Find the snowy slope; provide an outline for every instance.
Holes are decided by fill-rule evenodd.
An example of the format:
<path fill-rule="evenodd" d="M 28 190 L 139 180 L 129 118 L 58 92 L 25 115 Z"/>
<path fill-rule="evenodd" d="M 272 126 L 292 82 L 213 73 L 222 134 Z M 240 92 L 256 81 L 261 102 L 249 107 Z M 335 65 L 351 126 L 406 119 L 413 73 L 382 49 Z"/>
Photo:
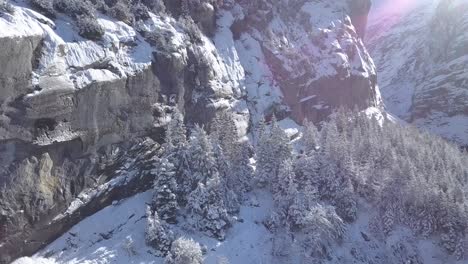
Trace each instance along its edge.
<path fill-rule="evenodd" d="M 0 238 L 0 261 L 9 261 L 12 257 L 33 253 L 46 241 L 64 231 L 69 215 L 74 223 L 83 217 L 75 209 L 93 204 L 95 197 L 90 195 L 121 180 L 118 173 L 102 177 L 100 169 L 105 167 L 106 152 L 118 144 L 149 135 L 160 139 L 171 113 L 176 109 L 184 113 L 187 123 L 208 125 L 220 110 L 233 111 L 239 134 L 244 136 L 253 129 L 260 118 L 270 119 L 274 114 L 285 120 L 282 124 L 294 138 L 298 133 L 298 124 L 306 118 L 317 123 L 325 120 L 334 109 L 342 106 L 364 108 L 380 106 L 381 102 L 374 65 L 352 20 L 354 15 L 367 15 L 367 1 L 337 0 L 332 2 L 319 0 L 281 1 L 227 1 L 216 9 L 213 1 L 204 1 L 207 13 L 214 16 L 212 34 L 206 34 L 202 26 L 178 17 L 177 12 L 150 11 L 147 17 L 130 25 L 96 11 L 96 23 L 103 28 L 104 34 L 101 40 L 89 40 L 80 36 L 78 23 L 73 15 L 57 12 L 56 17 L 47 18 L 32 6 L 30 0 L 11 0 L 15 13 L 1 13 L 0 22 L 0 60 L 17 62 L 0 66 L 0 185 L 6 184 L 13 197 L 27 197 L 23 200 L 16 198 L 0 201 L 1 209 L 0 226 L 9 232 Z M 108 204 L 104 198 L 105 203 L 94 205 L 93 212 Z M 30 206 L 41 202 L 41 207 Z M 48 225 L 55 219 L 57 225 Z M 26 208 L 23 214 L 15 213 Z M 38 195 L 24 195 L 30 192 Z"/>
<path fill-rule="evenodd" d="M 463 145 L 468 145 L 468 74 L 466 70 L 468 66 L 468 33 L 468 3 L 464 1 L 441 1 L 437 0 L 419 1 L 386 1 L 382 0 L 371 12 L 366 42 L 376 64 L 378 73 L 378 81 L 386 107 L 390 112 L 407 121 Z"/>
<path fill-rule="evenodd" d="M 146 203 L 151 202 L 152 192 L 145 192 L 106 208 L 76 225 L 65 234 L 33 257 L 33 262 L 44 258 L 53 263 L 117 263 L 121 264 L 132 263 L 163 263 L 163 259 L 151 254 L 151 248 L 145 245 Z M 258 197 L 253 197 L 254 205 L 246 205 L 240 210 L 239 218 L 244 221 L 235 225 L 229 232 L 229 238 L 223 243 L 197 233 L 178 231 L 184 236 L 193 238 L 207 247 L 206 263 L 217 263 L 218 257 L 226 257 L 233 263 L 270 263 L 271 236 L 261 222 L 268 214 L 272 206 L 272 199 L 265 193 L 259 193 Z M 130 244 L 133 252 L 129 252 L 128 241 L 134 241 Z M 20 259 L 13 263 L 19 264 L 27 259 Z"/>
<path fill-rule="evenodd" d="M 146 203 L 150 203 L 152 192 L 145 192 L 125 200 L 119 201 L 82 221 L 57 240 L 30 258 L 20 258 L 12 264 L 42 263 L 47 264 L 64 263 L 75 264 L 79 263 L 94 264 L 114 263 L 118 264 L 137 263 L 148 263 L 159 264 L 164 262 L 163 258 L 152 255 L 152 249 L 145 244 L 145 227 L 146 223 L 145 214 Z M 272 235 L 265 227 L 262 222 L 267 218 L 272 209 L 272 197 L 263 191 L 257 191 L 250 195 L 250 199 L 242 207 L 238 218 L 243 221 L 238 223 L 229 230 L 226 240 L 221 242 L 205 236 L 197 232 L 176 229 L 179 236 L 192 238 L 206 248 L 205 263 L 210 264 L 216 264 L 218 260 L 223 258 L 234 264 L 289 263 L 302 263 L 300 253 L 295 251 L 300 245 L 295 245 L 295 241 L 290 245 L 292 254 L 288 257 L 272 256 Z M 348 226 L 342 243 L 335 246 L 330 260 L 323 263 L 362 263 L 403 263 L 399 261 L 420 257 L 424 264 L 434 264 L 447 263 L 460 264 L 464 263 L 446 255 L 433 239 L 421 240 L 411 235 L 411 231 L 404 228 L 397 229 L 388 237 L 384 239 L 373 235 L 371 230 L 372 208 L 361 207 L 359 211 L 358 218 L 354 223 Z"/>

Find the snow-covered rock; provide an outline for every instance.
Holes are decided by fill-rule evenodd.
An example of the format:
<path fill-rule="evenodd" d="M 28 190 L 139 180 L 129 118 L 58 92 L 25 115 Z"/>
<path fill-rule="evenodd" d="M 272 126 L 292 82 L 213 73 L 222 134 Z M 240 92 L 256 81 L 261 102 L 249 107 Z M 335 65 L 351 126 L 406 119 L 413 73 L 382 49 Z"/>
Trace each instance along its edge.
<path fill-rule="evenodd" d="M 463 145 L 468 145 L 468 74 L 466 70 L 468 66 L 468 3 L 462 0 L 450 1 L 431 0 L 427 1 L 380 1 L 378 5 L 371 13 L 366 42 L 377 66 L 378 80 L 387 110 L 404 120 Z"/>
<path fill-rule="evenodd" d="M 330 114 L 332 110 L 340 106 L 352 108 L 357 105 L 360 109 L 380 105 L 380 96 L 376 82 L 375 67 L 351 21 L 357 19 L 356 9 L 361 11 L 360 15 L 367 14 L 368 1 L 336 1 L 332 4 L 322 1 L 297 1 L 293 4 L 287 1 L 260 1 L 235 4 L 225 19 L 232 23 L 231 27 L 240 55 L 240 59 L 246 70 L 246 87 L 249 103 L 254 102 L 257 107 L 256 112 L 283 116 L 282 109 L 273 103 L 265 104 L 266 98 L 274 102 L 280 100 L 287 105 L 292 116 L 296 121 L 301 122 L 306 118 L 315 122 L 320 122 Z"/>

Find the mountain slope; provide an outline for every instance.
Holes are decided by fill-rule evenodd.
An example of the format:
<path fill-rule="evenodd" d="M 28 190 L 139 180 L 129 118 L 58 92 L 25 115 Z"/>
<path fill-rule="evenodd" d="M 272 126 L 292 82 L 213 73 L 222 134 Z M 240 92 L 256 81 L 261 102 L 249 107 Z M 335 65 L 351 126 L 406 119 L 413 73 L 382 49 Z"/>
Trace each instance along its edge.
<path fill-rule="evenodd" d="M 460 153 L 457 148 L 434 136 L 419 133 L 414 129 L 401 127 L 386 121 L 380 123 L 362 114 L 361 124 L 355 123 L 341 134 L 334 134 L 333 123 L 328 123 L 313 140 L 322 148 L 302 155 L 295 153 L 293 178 L 296 184 L 284 194 L 284 178 L 270 174 L 270 183 L 262 188 L 255 187 L 256 178 L 252 179 L 252 189 L 245 197 L 224 239 L 216 240 L 190 224 L 190 209 L 181 207 L 178 213 L 178 223 L 169 225 L 176 237 L 183 236 L 193 239 L 204 248 L 204 263 L 218 263 L 226 260 L 230 263 L 350 263 L 362 264 L 379 263 L 424 263 L 429 264 L 444 263 L 459 264 L 467 262 L 464 256 L 466 233 L 466 185 L 467 179 L 459 176 L 465 174 L 468 168 L 463 166 L 468 157 Z M 145 243 L 149 219 L 147 211 L 158 190 L 138 194 L 127 199 L 118 199 L 106 208 L 80 222 L 59 238 L 31 258 L 20 259 L 15 264 L 43 261 L 54 263 L 164 263 L 159 253 Z M 308 126 L 301 131 L 302 137 L 294 143 L 297 149 L 309 149 Z M 257 159 L 257 170 L 261 169 L 262 159 Z M 261 156 L 261 146 L 257 150 L 257 157 Z M 320 164 L 317 173 L 313 164 Z M 283 129 L 290 129 L 283 121 Z M 339 166 L 347 167 L 340 171 Z"/>
<path fill-rule="evenodd" d="M 399 117 L 419 127 L 430 131 L 462 145 L 468 145 L 468 94 L 467 83 L 468 77 L 466 70 L 468 63 L 467 50 L 468 44 L 468 2 L 456 0 L 457 1 L 399 1 L 395 2 L 383 1 L 371 13 L 366 42 L 377 66 L 379 84 L 387 109 Z"/>
<path fill-rule="evenodd" d="M 186 1 L 142 1 L 133 6 L 133 1 L 10 0 L 11 8 L 0 8 L 0 60 L 16 62 L 0 64 L 0 195 L 0 259 L 5 263 L 16 257 L 33 253 L 85 217 L 108 205 L 117 197 L 125 198 L 148 188 L 148 182 L 124 191 L 118 174 L 116 167 L 125 165 L 144 166 L 144 162 L 134 156 L 142 154 L 131 149 L 143 145 L 139 151 L 147 151 L 145 136 L 151 136 L 153 141 L 162 141 L 166 124 L 174 112 L 183 112 L 187 125 L 208 125 L 219 112 L 227 110 L 234 113 L 238 132 L 243 137 L 254 128 L 262 117 L 270 118 L 274 114 L 280 118 L 290 116 L 300 123 L 305 117 L 315 122 L 323 121 L 336 107 L 357 105 L 360 110 L 381 104 L 375 80 L 375 68 L 361 40 L 370 1 L 338 0 L 331 3 L 319 0 L 297 1 L 292 6 L 286 1 L 228 1 L 197 0 L 188 5 Z M 65 217 L 60 217 L 77 198 L 82 206 Z M 143 169 L 137 175 L 147 179 L 149 172 Z M 96 193 L 98 198 L 87 200 L 89 191 Z"/>

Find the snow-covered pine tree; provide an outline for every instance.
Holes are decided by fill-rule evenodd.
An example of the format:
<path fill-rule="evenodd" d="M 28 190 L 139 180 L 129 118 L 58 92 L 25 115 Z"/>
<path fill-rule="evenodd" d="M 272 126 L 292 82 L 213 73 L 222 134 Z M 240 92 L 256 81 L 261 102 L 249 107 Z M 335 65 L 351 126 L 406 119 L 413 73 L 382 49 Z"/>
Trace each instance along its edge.
<path fill-rule="evenodd" d="M 211 127 L 211 132 L 210 137 L 216 139 L 220 145 L 225 155 L 229 160 L 233 160 L 236 156 L 239 151 L 239 137 L 237 127 L 233 118 L 232 114 L 226 111 L 222 111 L 216 116 L 212 122 Z"/>
<path fill-rule="evenodd" d="M 273 144 L 274 150 L 274 156 L 276 160 L 276 165 L 279 166 L 283 162 L 289 159 L 292 159 L 292 149 L 289 138 L 285 131 L 280 127 L 275 116 L 273 116 L 271 124 L 271 140 Z M 276 173 L 277 173 L 279 168 L 277 166 Z"/>
<path fill-rule="evenodd" d="M 216 173 L 205 183 L 199 182 L 197 187 L 190 195 L 187 206 L 190 214 L 190 224 L 197 229 L 220 240 L 224 240 L 226 231 L 231 225 L 231 219 L 226 208 L 224 199 L 226 190 L 223 186 L 218 174 Z"/>
<path fill-rule="evenodd" d="M 207 179 L 214 175 L 218 173 L 217 166 L 213 151 L 213 148 L 208 135 L 201 127 L 197 125 L 193 131 L 191 135 L 189 144 L 188 149 L 188 154 L 190 158 L 190 163 L 192 170 L 193 175 L 191 180 L 191 184 L 192 190 L 196 188 L 198 182 L 206 183 Z"/>
<path fill-rule="evenodd" d="M 254 171 L 250 164 L 250 159 L 249 154 L 252 149 L 248 141 L 239 143 L 239 151 L 232 161 L 231 170 L 228 176 L 227 186 L 230 190 L 234 190 L 237 195 L 241 198 L 245 195 L 245 193 L 251 190 L 251 185 Z"/>
<path fill-rule="evenodd" d="M 190 139 L 186 146 L 181 146 L 176 154 L 174 154 L 177 161 L 176 166 L 177 170 L 178 196 L 179 204 L 184 207 L 187 203 L 187 199 L 190 193 L 197 188 L 199 182 L 205 183 L 206 181 L 212 174 L 217 173 L 217 166 L 213 151 L 212 145 L 206 132 L 200 127 L 196 126 L 192 132 Z"/>
<path fill-rule="evenodd" d="M 301 182 L 301 186 L 299 186 L 299 189 L 305 189 L 307 183 L 313 184 L 317 187 L 319 184 L 320 157 L 319 152 L 314 151 L 307 154 L 303 154 L 298 157 L 294 162 L 294 168 L 296 176 L 297 182 Z"/>
<path fill-rule="evenodd" d="M 174 234 L 170 229 L 159 217 L 157 211 L 153 211 L 148 205 L 147 208 L 146 214 L 147 218 L 147 221 L 145 237 L 147 245 L 152 246 L 157 252 L 155 253 L 159 256 L 164 256 L 168 253 L 171 248 L 171 245 L 174 240 Z"/>
<path fill-rule="evenodd" d="M 232 180 L 233 175 L 234 177 L 234 173 L 232 170 L 232 164 L 224 154 L 223 150 L 219 142 L 219 138 L 215 138 L 210 135 L 210 139 L 212 143 L 214 158 L 216 162 L 217 170 L 219 174 L 220 183 L 222 188 L 224 188 L 224 198 L 223 196 L 225 202 L 226 208 L 228 212 L 233 213 L 238 212 L 240 205 L 239 198 L 234 189 L 228 188 L 228 182 Z"/>
<path fill-rule="evenodd" d="M 280 128 L 275 116 L 273 116 L 270 132 L 265 131 L 262 127 L 258 144 L 257 159 L 256 181 L 259 186 L 262 187 L 266 186 L 269 182 L 276 180 L 279 168 L 282 162 L 292 158 L 292 150 L 288 135 Z"/>
<path fill-rule="evenodd" d="M 297 186 L 295 182 L 295 175 L 292 160 L 288 159 L 282 163 L 279 169 L 279 172 L 272 188 L 273 192 L 273 197 L 275 202 L 279 208 L 288 208 L 298 194 Z"/>
<path fill-rule="evenodd" d="M 265 187 L 273 176 L 275 171 L 275 166 L 274 162 L 275 162 L 274 152 L 270 135 L 270 133 L 261 133 L 258 141 L 257 152 L 257 158 L 255 176 L 255 181 L 259 187 Z"/>
<path fill-rule="evenodd" d="M 259 121 L 255 129 L 255 132 L 257 140 L 256 144 L 258 144 L 260 139 L 267 131 L 267 127 L 266 122 L 263 116 L 262 116 Z"/>
<path fill-rule="evenodd" d="M 320 137 L 319 132 L 316 126 L 311 122 L 306 119 L 304 122 L 304 130 L 302 138 L 302 145 L 306 154 L 310 153 L 317 150 L 319 147 L 319 141 Z"/>
<path fill-rule="evenodd" d="M 200 244 L 196 242 L 192 239 L 188 239 L 182 237 L 175 240 L 172 244 L 171 249 L 165 260 L 165 264 L 203 264 L 203 255 L 202 250 Z"/>
<path fill-rule="evenodd" d="M 165 141 L 168 146 L 168 148 L 176 149 L 187 144 L 187 140 L 186 135 L 187 131 L 184 122 L 183 117 L 179 110 L 175 109 L 172 115 L 172 116 L 171 120 L 167 126 L 165 134 Z"/>
<path fill-rule="evenodd" d="M 316 204 L 315 206 L 304 213 L 300 223 L 301 228 L 300 232 L 305 234 L 299 243 L 303 246 L 303 249 L 310 258 L 310 256 L 320 258 L 324 258 L 329 254 L 332 244 L 340 241 L 344 235 L 346 226 L 340 217 L 336 213 L 332 206 L 324 206 L 320 204 Z"/>
<path fill-rule="evenodd" d="M 174 165 L 176 174 L 175 176 L 178 187 L 177 194 L 178 203 L 181 205 L 185 205 L 188 194 L 193 190 L 186 186 L 190 186 L 189 182 L 193 174 L 190 162 L 191 158 L 188 151 L 189 143 L 186 136 L 187 130 L 185 126 L 182 114 L 176 109 L 172 114 L 171 120 L 167 126 L 165 133 L 164 156 L 168 161 Z"/>
<path fill-rule="evenodd" d="M 177 213 L 178 207 L 176 194 L 177 192 L 177 184 L 175 176 L 175 168 L 173 164 L 167 159 L 163 157 L 160 162 L 158 170 L 157 177 L 153 185 L 154 192 L 152 204 L 152 208 L 158 212 L 161 219 L 166 221 L 169 223 L 177 223 Z"/>

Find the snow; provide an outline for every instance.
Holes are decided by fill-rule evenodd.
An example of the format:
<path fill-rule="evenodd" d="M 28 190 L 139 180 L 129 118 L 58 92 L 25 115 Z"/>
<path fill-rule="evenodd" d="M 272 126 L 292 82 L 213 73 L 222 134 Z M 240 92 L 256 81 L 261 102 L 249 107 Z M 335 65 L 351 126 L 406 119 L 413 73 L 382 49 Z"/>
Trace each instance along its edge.
<path fill-rule="evenodd" d="M 316 95 L 310 95 L 312 96 L 308 96 L 306 97 L 301 99 L 300 102 L 301 103 L 308 101 L 316 97 Z"/>
<path fill-rule="evenodd" d="M 118 172 L 122 172 L 122 173 L 109 181 L 95 188 L 89 189 L 82 192 L 73 200 L 65 212 L 56 216 L 53 220 L 52 223 L 64 217 L 73 213 L 80 208 L 88 203 L 93 199 L 106 192 L 117 186 L 127 183 L 132 179 L 138 175 L 134 170 L 123 170 Z M 127 162 L 123 165 L 125 169 L 131 168 L 130 167 L 135 160 Z"/>
<path fill-rule="evenodd" d="M 468 145 L 468 116 L 464 115 L 447 116 L 446 114 L 438 112 L 434 112 L 429 119 L 416 119 L 414 122 L 415 125 L 419 127 L 429 131 L 432 133 L 440 135 L 445 138 L 447 138 L 464 145 Z"/>
<path fill-rule="evenodd" d="M 49 258 L 58 263 L 85 263 L 89 264 L 96 263 L 162 263 L 161 260 L 156 258 L 148 252 L 148 248 L 145 244 L 145 229 L 146 221 L 145 217 L 146 203 L 150 201 L 152 196 L 150 192 L 145 192 L 105 208 L 92 216 L 87 218 L 72 228 L 65 234 L 39 253 L 34 256 L 37 257 L 51 255 Z M 127 243 L 129 240 L 133 240 L 133 248 L 136 252 L 135 255 L 129 253 Z"/>
<path fill-rule="evenodd" d="M 380 126 L 382 126 L 384 121 L 385 121 L 386 115 L 386 113 L 382 111 L 382 109 L 375 107 L 370 107 L 366 109 L 365 108 L 364 112 L 368 118 L 375 118 L 378 122 Z"/>
<path fill-rule="evenodd" d="M 42 36 L 44 32 L 42 27 L 39 21 L 43 21 L 47 23 L 54 24 L 49 19 L 38 13 L 29 9 L 22 7 L 17 6 L 13 6 L 16 12 L 12 15 L 6 14 L 4 16 L 0 16 L 0 38 L 14 38 L 19 37 L 38 36 Z"/>
<path fill-rule="evenodd" d="M 124 264 L 131 263 L 163 263 L 163 259 L 151 254 L 151 249 L 145 245 L 146 205 L 152 199 L 152 193 L 149 191 L 118 202 L 85 219 L 73 227 L 65 234 L 39 252 L 30 259 L 18 259 L 14 264 L 43 263 L 43 264 L 62 263 L 72 264 L 77 263 L 95 264 L 110 263 Z M 220 257 L 227 257 L 231 263 L 270 263 L 271 235 L 262 223 L 272 210 L 272 199 L 268 192 L 259 191 L 251 196 L 250 201 L 241 208 L 238 219 L 243 221 L 235 224 L 228 232 L 229 239 L 222 242 L 205 236 L 197 232 L 182 234 L 186 237 L 192 238 L 208 248 L 205 263 L 210 264 L 215 264 Z M 133 240 L 132 247 L 136 254 L 129 254 L 127 243 Z"/>
<path fill-rule="evenodd" d="M 94 69 L 90 69 L 88 70 L 82 71 L 77 73 L 76 76 L 76 85 L 77 89 L 86 87 L 92 83 L 107 82 L 115 81 L 120 79 L 121 78 L 117 75 L 108 70 Z"/>
<path fill-rule="evenodd" d="M 243 83 L 245 77 L 244 73 L 244 69 L 240 62 L 239 55 L 235 47 L 235 43 L 233 37 L 230 27 L 235 19 L 230 12 L 222 11 L 221 17 L 217 20 L 218 29 L 216 34 L 213 39 L 214 44 L 213 48 L 217 51 L 220 57 L 218 60 L 218 65 L 217 70 L 224 80 L 228 80 L 232 86 L 238 90 L 237 92 L 239 95 L 240 90 L 244 90 Z M 210 52 L 212 49 L 208 49 Z"/>
<path fill-rule="evenodd" d="M 345 2 L 334 2 L 332 6 L 326 1 L 320 2 L 318 1 L 314 2 L 310 1 L 306 1 L 302 7 L 301 11 L 309 15 L 310 19 L 309 20 L 310 24 L 321 28 L 325 28 L 333 24 L 334 20 L 342 19 L 341 14 L 337 11 L 345 8 Z M 334 10 L 330 10 L 333 8 Z"/>
<path fill-rule="evenodd" d="M 186 40 L 185 34 L 179 29 L 174 26 L 175 22 L 173 18 L 166 16 L 163 17 L 152 13 L 150 13 L 150 19 L 143 21 L 138 21 L 136 27 L 137 31 L 158 32 L 169 32 L 171 36 L 170 41 L 171 47 L 177 50 L 183 47 Z"/>
<path fill-rule="evenodd" d="M 297 135 L 302 131 L 302 127 L 289 117 L 278 122 L 278 124 L 285 132 L 288 136 L 290 138 Z"/>
<path fill-rule="evenodd" d="M 63 76 L 68 79 L 78 79 L 78 89 L 83 87 L 93 82 L 111 81 L 118 77 L 114 74 L 100 68 L 110 65 L 117 71 L 120 78 L 137 73 L 151 66 L 153 49 L 134 28 L 121 22 L 100 14 L 97 21 L 104 29 L 105 33 L 102 40 L 98 42 L 89 41 L 78 35 L 74 21 L 69 17 L 63 14 L 58 14 L 54 22 L 29 8 L 29 3 L 25 1 L 12 2 L 16 12 L 12 15 L 3 15 L 0 19 L 0 38 L 6 37 L 11 38 L 38 37 L 43 38 L 43 52 L 37 68 L 33 74 L 33 83 L 38 85 L 40 76 Z M 178 32 L 169 24 L 173 21 L 164 20 L 160 17 L 153 15 L 149 22 Z M 57 88 L 46 86 L 43 91 Z M 181 42 L 180 33 L 174 39 Z M 39 94 L 35 92 L 31 96 Z"/>
<path fill-rule="evenodd" d="M 54 260 L 38 257 L 33 258 L 27 257 L 23 257 L 12 263 L 17 264 L 57 264 Z"/>
<path fill-rule="evenodd" d="M 266 63 L 266 61 L 258 41 L 248 34 L 242 34 L 241 38 L 235 44 L 236 48 L 239 53 L 240 61 L 241 62 L 246 74 L 245 79 L 245 87 L 247 94 L 247 101 L 252 105 L 251 110 L 252 118 L 254 123 L 258 122 L 263 115 L 270 107 L 276 103 L 281 102 L 282 94 L 280 89 L 275 82 L 273 75 Z"/>
<path fill-rule="evenodd" d="M 468 42 L 467 26 L 468 17 L 464 11 L 468 8 L 468 4 L 465 0 L 452 1 L 443 4 L 440 0 L 392 1 L 380 1 L 371 12 L 366 42 L 376 63 L 378 72 L 378 81 L 387 110 L 396 116 L 421 128 L 463 145 L 468 145 L 467 120 L 465 112 L 467 94 L 464 88 L 466 86 L 468 58 L 465 54 L 456 51 L 463 48 Z M 437 27 L 431 26 L 434 22 L 445 23 L 454 32 L 449 38 L 442 36 Z M 438 8 L 440 3 L 442 8 Z"/>
<path fill-rule="evenodd" d="M 19 259 L 12 264 L 25 264 L 34 263 L 47 264 L 64 263 L 73 264 L 77 263 L 96 264 L 113 263 L 117 264 L 138 263 L 144 263 L 163 264 L 163 258 L 154 256 L 151 249 L 145 244 L 146 206 L 152 199 L 152 191 L 146 191 L 124 200 L 118 201 L 82 221 L 73 227 L 66 233 L 31 258 Z M 262 263 L 284 263 L 285 259 L 272 256 L 271 252 L 272 248 L 273 234 L 266 229 L 262 223 L 270 214 L 273 209 L 272 197 L 268 191 L 260 190 L 255 190 L 241 208 L 237 222 L 228 232 L 226 240 L 220 241 L 213 239 L 193 230 L 187 230 L 176 225 L 172 227 L 177 235 L 193 239 L 207 248 L 204 264 L 216 264 L 220 258 L 226 258 L 231 263 L 257 264 Z M 372 233 L 373 206 L 361 201 L 359 209 L 357 220 L 347 226 L 342 243 L 335 245 L 331 253 L 332 259 L 323 263 L 371 263 L 366 261 L 385 259 L 392 261 L 396 256 L 394 251 L 395 245 L 403 244 L 410 252 L 416 253 L 423 258 L 425 264 L 453 263 L 460 264 L 464 261 L 458 261 L 441 250 L 436 240 L 416 237 L 407 229 L 403 227 L 396 227 L 386 239 Z M 293 250 L 288 259 L 293 263 L 297 263 L 300 258 L 299 246 L 293 241 Z M 360 262 L 358 257 L 363 257 Z"/>
<path fill-rule="evenodd" d="M 130 26 L 121 21 L 118 21 L 102 15 L 98 19 L 98 23 L 104 28 L 105 32 L 103 37 L 103 41 L 107 43 L 117 44 L 117 45 L 121 42 L 132 42 L 137 34 L 134 29 Z"/>

